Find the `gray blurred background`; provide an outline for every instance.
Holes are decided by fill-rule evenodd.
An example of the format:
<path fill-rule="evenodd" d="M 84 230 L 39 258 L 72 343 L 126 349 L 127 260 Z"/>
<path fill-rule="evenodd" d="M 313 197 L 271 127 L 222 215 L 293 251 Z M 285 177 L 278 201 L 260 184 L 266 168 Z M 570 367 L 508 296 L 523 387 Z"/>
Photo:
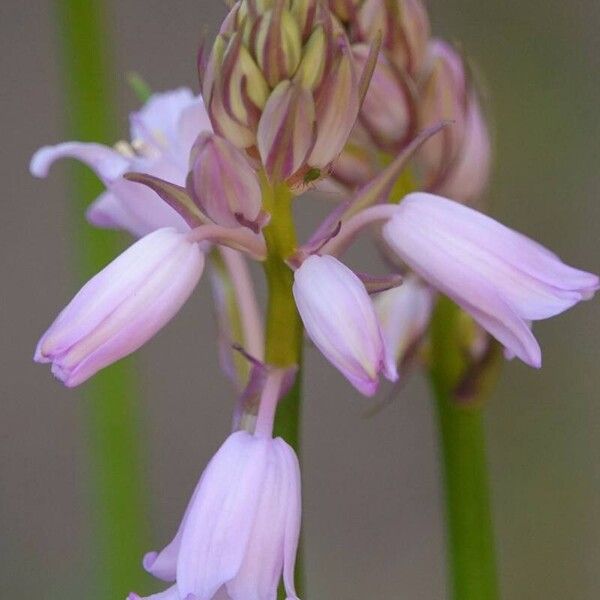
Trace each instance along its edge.
<path fill-rule="evenodd" d="M 94 553 L 86 439 L 86 408 L 77 395 L 54 382 L 46 367 L 35 366 L 31 359 L 36 339 L 83 281 L 73 275 L 65 168 L 57 165 L 48 181 L 35 181 L 27 173 L 28 158 L 38 146 L 63 139 L 63 110 L 52 3 L 5 0 L 0 6 L 2 173 L 4 210 L 1 221 L 2 311 L 0 457 L 0 598 L 90 599 Z M 572 265 L 600 271 L 600 169 L 600 36 L 600 4 L 597 0 L 508 2 L 504 0 L 432 0 L 430 4 L 435 33 L 460 41 L 485 74 L 495 116 L 497 163 L 489 199 L 493 215 L 551 247 Z M 312 348 L 307 354 L 304 453 L 306 564 L 311 598 L 355 600 L 393 598 L 440 600 L 447 598 L 435 425 L 425 382 L 415 376 L 398 401 L 370 420 L 362 416 L 370 401 L 360 398 Z M 516 362 L 508 364 L 487 412 L 492 487 L 503 598 L 514 600 L 562 598 L 590 600 L 600 597 L 600 393 L 600 303 L 586 303 L 567 314 L 535 327 L 544 351 L 545 366 L 539 373 Z M 143 382 L 142 429 L 151 522 L 148 537 L 153 548 L 170 540 L 201 469 L 227 433 L 232 399 L 226 380 L 219 374 L 213 344 L 215 333 L 206 284 L 190 301 L 178 318 L 136 356 Z M 126 114 L 138 105 L 122 76 L 128 70 L 140 71 L 156 91 L 195 83 L 195 53 L 203 27 L 212 33 L 225 10 L 218 0 L 114 0 L 109 5 L 114 31 L 115 78 L 123 137 L 126 133 Z"/>

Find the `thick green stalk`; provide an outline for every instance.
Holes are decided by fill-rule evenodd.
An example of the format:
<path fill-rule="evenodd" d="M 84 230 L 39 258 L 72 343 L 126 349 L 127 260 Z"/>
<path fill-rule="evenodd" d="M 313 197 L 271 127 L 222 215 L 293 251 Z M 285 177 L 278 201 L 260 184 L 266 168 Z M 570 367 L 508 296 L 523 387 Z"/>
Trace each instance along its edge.
<path fill-rule="evenodd" d="M 296 235 L 292 212 L 292 194 L 285 184 L 271 186 L 263 177 L 263 205 L 271 214 L 271 220 L 264 233 L 268 248 L 268 255 L 265 265 L 268 295 L 266 326 L 266 347 L 265 358 L 267 363 L 281 367 L 297 365 L 298 371 L 294 385 L 285 397 L 279 403 L 275 421 L 274 434 L 282 437 L 300 454 L 301 394 L 303 327 L 292 295 L 293 273 L 284 261 L 294 252 L 296 245 Z M 302 598 L 303 592 L 302 547 L 299 547 L 296 569 L 297 591 Z M 285 598 L 285 594 L 280 590 L 279 598 Z"/>
<path fill-rule="evenodd" d="M 144 546 L 146 523 L 141 481 L 135 375 L 130 361 L 123 361 L 98 374 L 83 389 L 88 420 L 87 428 L 90 456 L 89 478 L 93 496 L 94 548 L 93 564 L 97 570 L 97 578 L 88 586 L 87 598 L 124 598 L 131 589 L 139 589 L 141 574 L 139 562 Z M 117 138 L 114 134 L 115 113 L 110 86 L 111 79 L 108 55 L 109 38 L 101 0 L 56 0 L 55 8 L 59 26 L 65 89 L 64 103 L 68 124 L 68 139 L 111 143 Z M 121 240 L 113 234 L 97 231 L 86 224 L 83 218 L 85 208 L 102 189 L 94 175 L 80 166 L 74 166 L 71 179 L 72 205 L 75 229 L 73 252 L 77 261 L 81 278 L 86 278 L 113 259 L 122 247 Z"/>
<path fill-rule="evenodd" d="M 457 400 L 457 391 L 467 369 L 464 359 L 464 347 L 461 343 L 460 318 L 460 309 L 448 299 L 444 297 L 439 300 L 433 319 L 432 330 L 431 382 L 436 396 L 445 486 L 448 552 L 450 577 L 454 600 L 497 600 L 498 593 L 493 532 L 485 446 L 484 417 L 481 399 L 473 399 L 467 404 L 460 404 Z"/>

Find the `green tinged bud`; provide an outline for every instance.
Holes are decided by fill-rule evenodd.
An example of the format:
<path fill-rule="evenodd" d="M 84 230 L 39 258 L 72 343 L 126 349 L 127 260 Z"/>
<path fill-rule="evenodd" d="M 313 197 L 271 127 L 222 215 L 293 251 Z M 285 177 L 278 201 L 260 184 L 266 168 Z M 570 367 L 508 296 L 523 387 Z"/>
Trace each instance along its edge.
<path fill-rule="evenodd" d="M 206 65 L 202 68 L 203 96 L 215 130 L 255 160 L 260 160 L 260 165 L 272 179 L 285 181 L 295 187 L 301 187 L 311 180 L 326 175 L 350 134 L 359 110 L 361 77 L 345 32 L 322 0 L 241 0 L 234 5 L 223 24 Z"/>

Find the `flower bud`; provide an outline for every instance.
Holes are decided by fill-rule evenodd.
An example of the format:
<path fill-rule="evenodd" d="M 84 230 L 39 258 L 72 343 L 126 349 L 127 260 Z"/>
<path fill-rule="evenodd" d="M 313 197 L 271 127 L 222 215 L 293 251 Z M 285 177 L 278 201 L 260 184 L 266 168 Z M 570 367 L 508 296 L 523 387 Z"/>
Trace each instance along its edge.
<path fill-rule="evenodd" d="M 222 26 L 203 73 L 203 93 L 215 131 L 254 158 L 259 157 L 269 178 L 299 188 L 327 174 L 330 167 L 341 151 L 357 118 L 360 102 L 359 93 L 360 75 L 345 34 L 326 6 L 318 0 L 265 0 L 261 2 L 243 0 L 234 6 Z"/>
<path fill-rule="evenodd" d="M 484 190 L 489 174 L 491 149 L 487 126 L 476 91 L 464 60 L 449 44 L 436 40 L 430 45 L 430 66 L 422 87 L 420 97 L 420 128 L 426 128 L 442 120 L 449 120 L 453 123 L 424 144 L 418 156 L 417 163 L 425 181 L 425 186 L 430 190 L 449 195 L 454 198 L 467 202 L 476 198 Z"/>
<path fill-rule="evenodd" d="M 231 434 L 210 462 L 201 477 L 175 537 L 160 553 L 153 552 L 144 556 L 144 567 L 157 578 L 177 583 L 165 592 L 152 597 L 174 600 L 213 600 L 217 598 L 236 600 L 276 598 L 279 580 L 282 576 L 289 600 L 297 600 L 294 585 L 294 567 L 299 536 L 301 515 L 300 476 L 298 461 L 292 448 L 280 438 L 256 437 L 244 431 Z M 137 600 L 139 596 L 132 594 L 129 598 Z"/>
<path fill-rule="evenodd" d="M 34 359 L 42 363 L 52 362 L 52 372 L 69 387 L 77 386 L 101 369 L 138 349 L 156 333 L 174 316 L 189 297 L 199 280 L 204 266 L 204 257 L 197 245 L 188 241 L 186 235 L 168 227 L 155 231 L 136 242 L 87 283 L 60 314 L 38 343 Z"/>
<path fill-rule="evenodd" d="M 471 203 L 481 196 L 488 184 L 490 175 L 492 153 L 490 137 L 485 117 L 483 113 L 476 93 L 472 92 L 467 101 L 468 105 L 466 111 L 464 135 L 460 149 L 446 173 L 445 177 L 439 182 L 436 191 L 445 196 L 467 203 Z"/>
<path fill-rule="evenodd" d="M 413 134 L 416 124 L 416 111 L 413 86 L 403 73 L 392 65 L 388 60 L 385 55 L 380 53 L 363 104 L 359 121 L 364 125 L 379 148 L 393 151 L 403 147 Z M 368 59 L 369 47 L 363 44 L 353 45 L 353 55 L 358 65 L 362 68 Z"/>
<path fill-rule="evenodd" d="M 377 391 L 379 373 L 383 372 L 388 379 L 395 380 L 397 375 L 393 358 L 386 355 L 382 335 L 372 302 L 362 282 L 351 270 L 332 256 L 313 256 L 306 259 L 296 272 L 293 290 L 295 300 L 308 335 L 323 354 L 361 393 L 370 396 Z"/>
<path fill-rule="evenodd" d="M 351 41 L 369 43 L 381 34 L 382 38 L 382 49 L 388 59 L 396 68 L 415 78 L 419 74 L 426 56 L 427 45 L 430 33 L 430 26 L 427 12 L 421 0 L 329 0 L 330 8 L 347 27 Z"/>
<path fill-rule="evenodd" d="M 238 227 L 243 224 L 255 229 L 261 211 L 262 199 L 260 186 L 257 175 L 244 154 L 224 138 L 206 131 L 198 137 L 191 153 L 191 169 L 187 181 L 188 192 L 198 207 L 216 223 L 225 227 Z"/>
<path fill-rule="evenodd" d="M 348 188 L 353 189 L 361 187 L 365 185 L 375 177 L 380 168 L 377 158 L 378 149 L 373 143 L 369 135 L 361 124 L 357 123 L 353 130 L 350 138 L 343 151 L 335 162 L 332 174 L 332 178 Z"/>

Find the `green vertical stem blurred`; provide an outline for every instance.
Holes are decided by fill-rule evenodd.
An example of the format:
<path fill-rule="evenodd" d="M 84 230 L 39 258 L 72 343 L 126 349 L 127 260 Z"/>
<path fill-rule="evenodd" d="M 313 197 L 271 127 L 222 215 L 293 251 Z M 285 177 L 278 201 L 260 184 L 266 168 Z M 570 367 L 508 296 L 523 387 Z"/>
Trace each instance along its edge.
<path fill-rule="evenodd" d="M 87 428 L 90 456 L 90 482 L 93 498 L 94 531 L 92 555 L 96 578 L 87 587 L 87 598 L 123 598 L 141 582 L 140 558 L 146 531 L 146 515 L 142 491 L 135 374 L 130 361 L 122 361 L 97 375 L 82 388 L 88 417 Z M 101 0 L 56 0 L 54 4 L 58 23 L 65 93 L 64 100 L 69 139 L 110 143 L 115 140 L 115 110 L 111 85 L 111 67 L 109 57 L 110 38 Z M 86 278 L 112 260 L 122 248 L 122 242 L 116 234 L 96 230 L 84 223 L 83 214 L 90 201 L 103 190 L 93 173 L 75 165 L 71 174 L 71 186 L 74 233 L 73 251 L 82 278 Z"/>
<path fill-rule="evenodd" d="M 493 532 L 485 445 L 484 416 L 482 402 L 476 399 L 463 406 L 457 401 L 456 392 L 465 373 L 464 347 L 461 343 L 460 318 L 460 309 L 447 298 L 442 297 L 438 302 L 434 315 L 432 326 L 431 380 L 437 402 L 438 421 L 440 433 L 445 487 L 448 553 L 450 577 L 454 600 L 497 600 L 498 593 Z"/>

